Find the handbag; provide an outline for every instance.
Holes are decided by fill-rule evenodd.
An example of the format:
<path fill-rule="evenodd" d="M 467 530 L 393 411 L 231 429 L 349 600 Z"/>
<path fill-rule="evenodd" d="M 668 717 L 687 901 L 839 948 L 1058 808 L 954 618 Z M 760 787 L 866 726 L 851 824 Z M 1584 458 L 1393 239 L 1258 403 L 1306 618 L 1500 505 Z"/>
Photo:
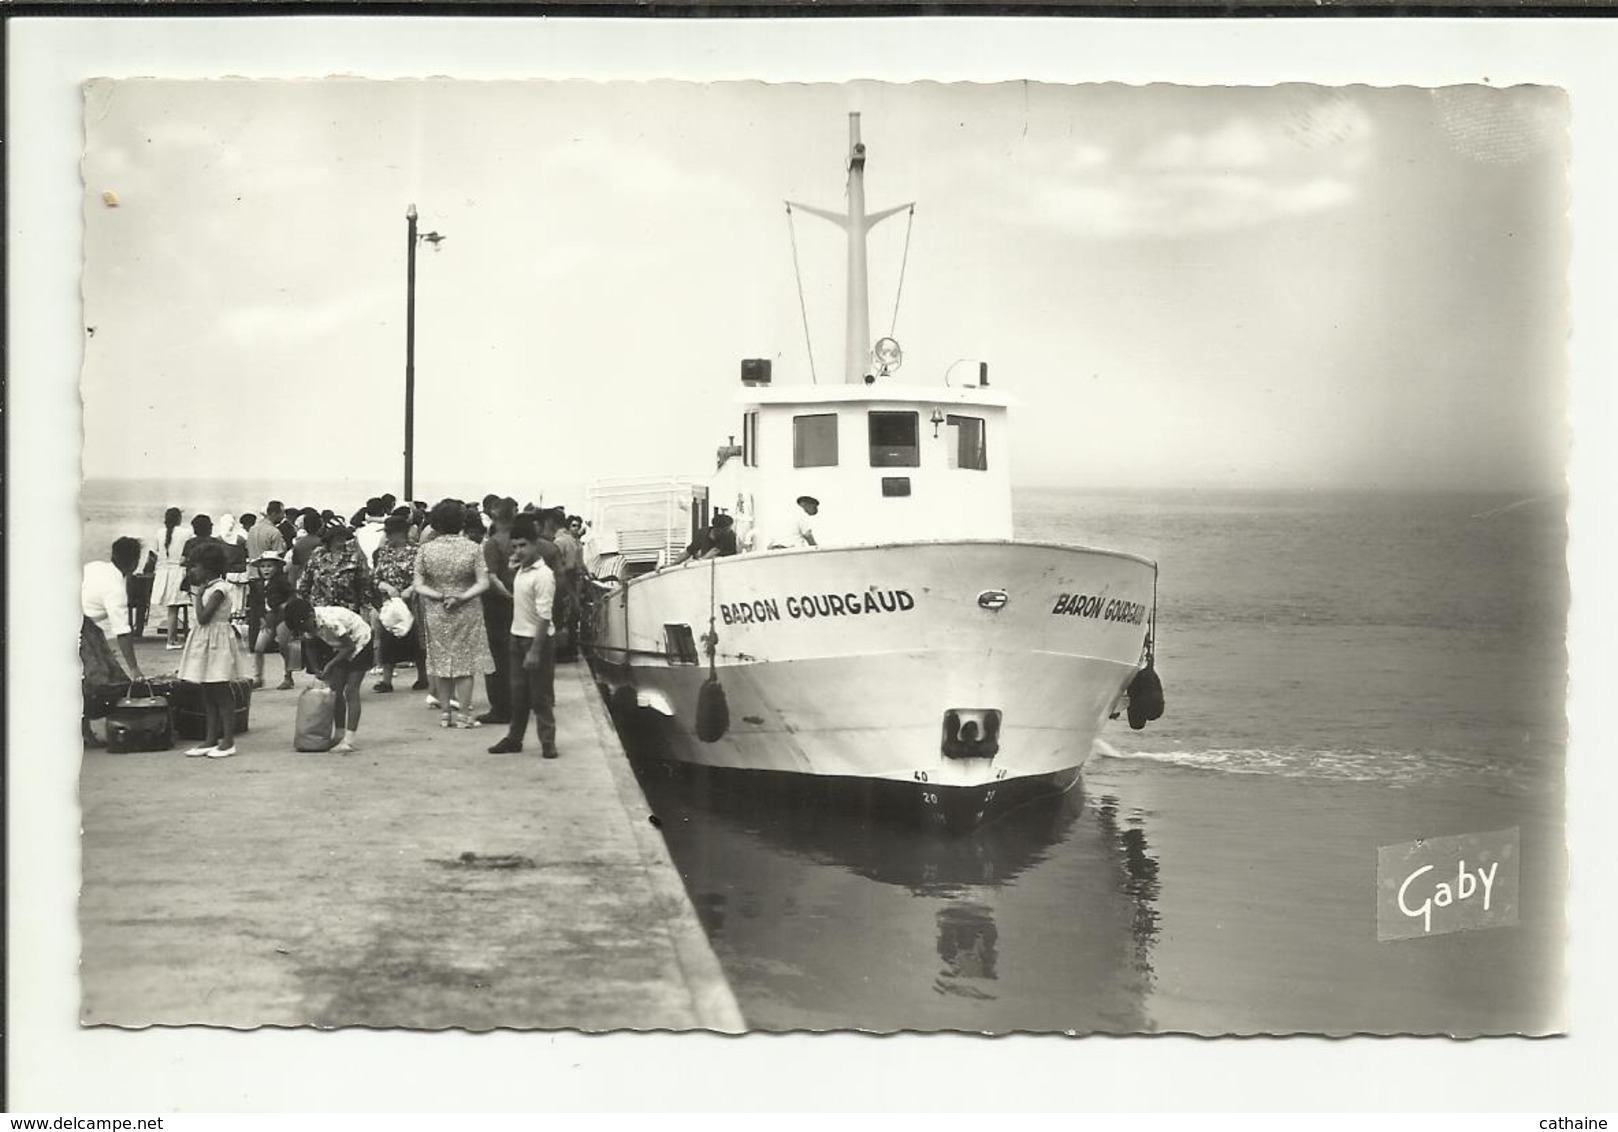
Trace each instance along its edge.
<path fill-rule="evenodd" d="M 154 694 L 149 682 L 139 681 L 130 683 L 125 696 L 114 703 L 107 717 L 107 750 L 116 753 L 167 750 L 174 746 L 174 729 L 168 698 Z M 145 693 L 142 697 L 135 694 L 137 683 L 143 685 Z"/>

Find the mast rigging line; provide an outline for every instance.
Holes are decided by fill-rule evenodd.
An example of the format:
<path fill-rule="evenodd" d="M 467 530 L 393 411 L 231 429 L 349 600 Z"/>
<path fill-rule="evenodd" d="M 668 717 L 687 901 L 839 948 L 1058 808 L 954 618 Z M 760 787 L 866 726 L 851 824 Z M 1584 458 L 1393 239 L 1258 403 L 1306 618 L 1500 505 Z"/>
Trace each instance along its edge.
<path fill-rule="evenodd" d="M 908 252 L 910 247 L 915 207 L 912 203 L 908 208 L 906 235 L 902 256 L 900 273 L 896 290 L 894 309 L 889 328 L 889 337 L 896 337 L 896 327 L 908 259 Z"/>
<path fill-rule="evenodd" d="M 792 215 L 793 210 L 791 203 L 787 201 L 786 208 L 798 295 L 800 303 L 800 311 L 805 334 L 806 350 L 813 384 L 818 384 L 818 378 L 815 370 L 812 345 L 797 244 L 795 234 L 795 226 Z"/>
<path fill-rule="evenodd" d="M 1157 604 L 1158 576 L 1159 570 L 1158 565 L 1154 560 L 1153 567 L 1153 586 L 1152 607 L 1145 647 L 1145 660 L 1148 667 L 1152 667 L 1155 663 L 1155 645 Z"/>
<path fill-rule="evenodd" d="M 712 558 L 710 562 L 710 623 L 708 633 L 704 636 L 703 641 L 708 658 L 710 671 L 709 675 L 710 679 L 716 679 L 715 658 L 717 650 L 718 636 L 716 628 L 716 592 L 717 558 Z"/>

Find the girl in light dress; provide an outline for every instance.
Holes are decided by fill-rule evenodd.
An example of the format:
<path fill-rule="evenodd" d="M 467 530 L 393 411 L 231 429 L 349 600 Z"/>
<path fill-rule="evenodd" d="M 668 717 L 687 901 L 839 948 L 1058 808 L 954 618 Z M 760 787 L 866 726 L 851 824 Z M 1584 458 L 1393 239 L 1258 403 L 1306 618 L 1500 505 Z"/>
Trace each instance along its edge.
<path fill-rule="evenodd" d="M 154 629 L 166 635 L 168 649 L 178 650 L 182 647 L 177 638 L 181 613 L 188 601 L 184 590 L 185 568 L 183 551 L 187 537 L 177 532 L 183 517 L 180 507 L 169 507 L 165 513 L 164 526 L 154 539 L 153 550 L 157 557 L 150 608 L 161 612 L 162 621 L 154 625 Z"/>
<path fill-rule="evenodd" d="M 238 644 L 231 622 L 230 584 L 224 578 L 226 559 L 224 547 L 211 543 L 195 550 L 190 575 L 193 596 L 192 627 L 181 652 L 179 677 L 183 681 L 200 684 L 203 690 L 206 730 L 203 742 L 184 753 L 191 757 L 227 758 L 236 754 L 234 731 L 234 702 L 230 683 L 241 675 L 241 661 Z"/>

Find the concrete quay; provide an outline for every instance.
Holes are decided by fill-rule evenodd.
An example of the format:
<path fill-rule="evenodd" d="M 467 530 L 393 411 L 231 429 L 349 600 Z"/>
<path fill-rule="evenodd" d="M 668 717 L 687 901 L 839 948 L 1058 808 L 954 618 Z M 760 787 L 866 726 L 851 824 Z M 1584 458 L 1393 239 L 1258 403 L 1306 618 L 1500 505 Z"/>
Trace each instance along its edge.
<path fill-rule="evenodd" d="M 522 754 L 487 754 L 505 729 L 443 730 L 404 668 L 393 694 L 373 693 L 367 680 L 356 754 L 300 753 L 292 750 L 294 703 L 314 678 L 299 672 L 295 691 L 276 691 L 280 659 L 271 655 L 233 759 L 186 758 L 187 739 L 165 752 L 119 754 L 87 750 L 82 770 L 81 1020 L 85 1025 L 352 1026 L 411 1028 L 742 1031 L 744 1023 L 639 788 L 585 663 L 557 667 L 558 759 L 542 761 L 531 728 Z M 137 648 L 143 669 L 154 676 L 173 670 L 175 654 L 144 640 Z"/>

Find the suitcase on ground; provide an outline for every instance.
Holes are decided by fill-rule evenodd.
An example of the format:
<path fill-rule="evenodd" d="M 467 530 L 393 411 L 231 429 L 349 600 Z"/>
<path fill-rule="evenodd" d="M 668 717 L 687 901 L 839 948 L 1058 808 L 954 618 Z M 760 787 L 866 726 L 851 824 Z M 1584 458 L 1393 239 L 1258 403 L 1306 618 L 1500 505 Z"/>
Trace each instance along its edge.
<path fill-rule="evenodd" d="M 168 698 L 154 693 L 150 684 L 144 681 L 131 683 L 125 695 L 114 703 L 108 713 L 106 725 L 107 749 L 114 753 L 167 750 L 173 747 L 173 721 Z M 136 696 L 137 686 L 144 689 L 144 695 Z"/>
<path fill-rule="evenodd" d="M 170 697 L 170 702 L 174 712 L 174 727 L 180 738 L 201 739 L 206 736 L 206 719 L 202 685 L 186 682 L 175 682 Z M 230 682 L 234 706 L 234 731 L 248 732 L 252 687 L 252 681 L 247 678 L 237 678 Z"/>

